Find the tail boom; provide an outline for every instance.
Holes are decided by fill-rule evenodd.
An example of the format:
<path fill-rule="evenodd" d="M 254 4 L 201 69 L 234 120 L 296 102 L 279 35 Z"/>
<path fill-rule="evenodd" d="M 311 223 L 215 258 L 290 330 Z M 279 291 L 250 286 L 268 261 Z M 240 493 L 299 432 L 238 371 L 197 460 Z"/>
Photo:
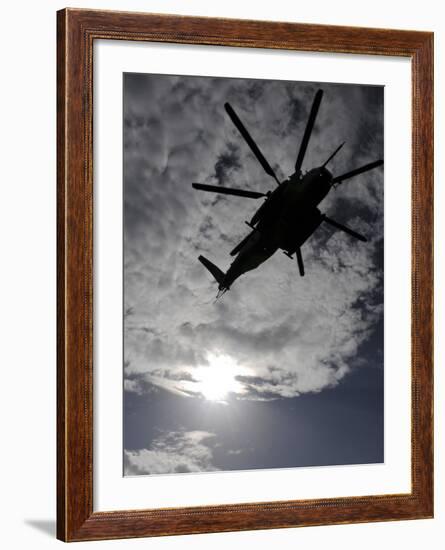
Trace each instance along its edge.
<path fill-rule="evenodd" d="M 217 282 L 219 286 L 219 290 L 228 290 L 224 283 L 225 277 L 225 273 L 222 271 L 214 264 L 202 255 L 201 254 L 198 258 L 199 260 L 206 268 L 212 275 Z"/>

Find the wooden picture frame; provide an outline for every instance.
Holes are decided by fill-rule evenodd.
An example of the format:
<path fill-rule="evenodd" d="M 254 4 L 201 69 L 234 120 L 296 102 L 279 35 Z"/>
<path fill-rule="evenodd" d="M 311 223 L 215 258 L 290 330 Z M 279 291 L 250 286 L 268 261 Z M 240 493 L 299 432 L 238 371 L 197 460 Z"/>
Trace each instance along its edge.
<path fill-rule="evenodd" d="M 316 525 L 426 518 L 433 517 L 433 153 L 433 34 L 426 32 L 192 17 L 69 9 L 57 13 L 58 48 L 57 59 L 58 82 L 57 101 L 58 245 L 58 302 L 57 537 L 65 541 L 74 541 L 291 527 Z M 93 81 L 93 42 L 98 39 L 216 45 L 318 52 L 332 52 L 403 57 L 411 59 L 412 69 L 412 330 L 411 353 L 412 360 L 411 493 L 393 494 L 196 507 L 93 512 L 93 163 L 92 159 Z"/>

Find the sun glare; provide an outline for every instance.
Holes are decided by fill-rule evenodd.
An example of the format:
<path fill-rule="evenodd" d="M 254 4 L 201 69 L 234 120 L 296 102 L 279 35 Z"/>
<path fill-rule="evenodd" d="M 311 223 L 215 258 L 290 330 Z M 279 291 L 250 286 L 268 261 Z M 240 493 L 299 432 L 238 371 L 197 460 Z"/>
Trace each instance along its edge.
<path fill-rule="evenodd" d="M 208 401 L 223 401 L 228 397 L 229 393 L 241 393 L 243 389 L 241 383 L 235 378 L 245 372 L 230 356 L 224 355 L 208 354 L 208 365 L 200 367 L 194 370 L 195 387 Z"/>

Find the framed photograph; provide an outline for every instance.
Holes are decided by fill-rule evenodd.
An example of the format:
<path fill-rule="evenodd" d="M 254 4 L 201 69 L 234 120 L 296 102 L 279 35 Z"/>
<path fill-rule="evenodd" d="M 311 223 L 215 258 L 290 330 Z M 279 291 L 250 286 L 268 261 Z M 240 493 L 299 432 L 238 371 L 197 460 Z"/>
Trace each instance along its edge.
<path fill-rule="evenodd" d="M 433 268 L 433 33 L 71 9 L 58 11 L 58 539 L 74 541 L 426 518 L 433 517 Z"/>

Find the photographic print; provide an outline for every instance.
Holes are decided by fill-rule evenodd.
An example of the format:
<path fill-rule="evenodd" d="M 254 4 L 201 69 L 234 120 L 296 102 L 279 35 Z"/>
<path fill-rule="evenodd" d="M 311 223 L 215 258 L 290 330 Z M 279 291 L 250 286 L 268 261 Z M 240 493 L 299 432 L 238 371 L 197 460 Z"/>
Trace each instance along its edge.
<path fill-rule="evenodd" d="M 124 245 L 124 360 L 124 476 L 382 463 L 384 459 L 384 175 L 384 87 L 366 85 L 130 73 L 123 74 Z"/>

